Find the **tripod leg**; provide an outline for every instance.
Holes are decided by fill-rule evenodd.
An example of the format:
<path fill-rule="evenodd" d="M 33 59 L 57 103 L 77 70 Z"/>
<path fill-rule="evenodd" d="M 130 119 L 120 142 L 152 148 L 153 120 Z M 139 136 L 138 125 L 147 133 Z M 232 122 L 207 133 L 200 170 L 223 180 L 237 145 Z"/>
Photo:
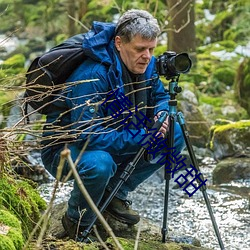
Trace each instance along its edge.
<path fill-rule="evenodd" d="M 164 206 L 163 220 L 162 233 L 162 242 L 165 243 L 166 241 L 166 237 L 168 230 L 167 225 L 168 213 L 168 209 L 169 191 L 169 186 L 171 177 L 171 173 L 166 171 L 164 171 L 165 175 L 165 187 Z M 168 120 L 169 118 L 169 124 L 168 143 L 168 148 L 171 148 L 170 153 L 171 154 L 173 153 L 174 141 L 174 125 L 175 119 L 173 114 L 170 114 Z M 173 166 L 172 161 L 168 161 L 171 163 L 171 169 Z"/>
<path fill-rule="evenodd" d="M 165 243 L 166 241 L 166 236 L 168 232 L 167 224 L 168 214 L 168 208 L 169 192 L 169 188 L 170 178 L 171 178 L 170 174 L 166 174 L 169 176 L 165 176 L 165 190 L 164 203 L 164 207 L 163 222 L 162 231 L 161 229 L 162 235 L 162 242 Z"/>
<path fill-rule="evenodd" d="M 187 130 L 183 114 L 180 112 L 178 112 L 177 115 L 178 120 L 181 127 L 181 128 L 186 144 L 189 154 L 190 157 L 193 165 L 200 175 L 201 176 L 201 180 L 204 181 L 204 178 L 199 168 L 199 166 L 192 147 L 189 136 L 188 130 Z M 200 189 L 201 190 L 207 207 L 213 226 L 215 232 L 220 246 L 221 250 L 225 250 L 217 224 L 213 213 L 212 209 L 206 190 L 206 186 L 204 185 L 202 185 Z M 197 180 L 198 184 L 202 184 L 201 183 L 198 178 Z"/>

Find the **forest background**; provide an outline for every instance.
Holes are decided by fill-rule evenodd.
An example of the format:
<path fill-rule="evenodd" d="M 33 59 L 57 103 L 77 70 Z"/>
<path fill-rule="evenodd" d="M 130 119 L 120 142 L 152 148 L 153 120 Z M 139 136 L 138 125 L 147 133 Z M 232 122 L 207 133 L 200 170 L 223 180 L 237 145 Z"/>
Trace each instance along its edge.
<path fill-rule="evenodd" d="M 250 112 L 250 105 L 248 100 L 248 94 L 250 90 L 249 69 L 249 43 L 250 31 L 249 27 L 250 15 L 250 3 L 246 0 L 233 1 L 235 0 L 222 1 L 218 0 L 190 1 L 161 1 L 157 0 L 128 2 L 108 0 L 102 1 L 47 0 L 43 1 L 21 0 L 0 0 L 1 25 L 0 33 L 5 35 L 4 39 L 0 41 L 0 58 L 1 62 L 0 81 L 2 91 L 0 93 L 0 104 L 4 104 L 16 95 L 17 88 L 11 89 L 11 86 L 23 86 L 25 79 L 25 73 L 30 62 L 36 56 L 40 54 L 69 37 L 78 33 L 84 33 L 90 28 L 93 20 L 115 22 L 120 14 L 126 10 L 132 8 L 146 9 L 158 19 L 162 32 L 159 38 L 158 46 L 155 51 L 155 57 L 166 51 L 188 52 L 192 59 L 193 65 L 189 74 L 181 77 L 181 81 L 186 81 L 195 85 L 195 89 L 199 92 L 199 103 L 213 105 L 213 112 L 217 118 L 224 117 L 220 112 L 220 107 L 234 104 L 238 112 L 229 112 L 227 119 L 236 120 L 249 118 Z M 19 42 L 15 49 L 8 51 L 5 46 L 7 42 L 18 38 Z M 4 118 L 8 115 L 10 109 L 1 107 Z M 8 94 L 3 86 L 8 86 Z M 2 127 L 6 124 L 3 119 Z"/>

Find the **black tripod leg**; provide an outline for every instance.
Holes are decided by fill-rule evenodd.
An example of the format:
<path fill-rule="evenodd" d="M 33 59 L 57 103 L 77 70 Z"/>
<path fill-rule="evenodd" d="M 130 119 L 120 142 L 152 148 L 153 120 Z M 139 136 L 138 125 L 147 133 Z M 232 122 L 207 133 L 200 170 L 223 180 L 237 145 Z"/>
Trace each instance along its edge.
<path fill-rule="evenodd" d="M 167 173 L 166 168 L 164 172 L 165 178 L 165 187 L 164 206 L 163 220 L 162 233 L 162 242 L 165 243 L 166 241 L 166 237 L 168 230 L 167 225 L 168 213 L 168 209 L 169 191 L 169 186 L 171 177 L 171 173 L 169 170 Z M 170 153 L 172 156 L 174 144 L 174 124 L 175 120 L 174 116 L 170 114 L 168 118 L 169 120 L 168 142 L 168 148 L 171 148 Z M 172 161 L 168 161 L 171 163 L 170 167 L 172 168 L 173 166 Z"/>
<path fill-rule="evenodd" d="M 167 229 L 168 222 L 167 224 L 168 216 L 168 208 L 169 192 L 169 187 L 170 179 L 171 175 L 169 174 L 164 174 L 169 176 L 165 176 L 165 188 L 164 205 L 164 211 L 163 218 L 162 235 L 162 242 L 165 243 L 166 241 L 166 236 L 168 232 L 168 227 Z"/>
<path fill-rule="evenodd" d="M 201 180 L 204 181 L 204 178 L 199 168 L 199 166 L 192 147 L 189 136 L 188 130 L 187 130 L 183 114 L 180 112 L 178 112 L 177 115 L 178 120 L 181 127 L 181 128 L 186 144 L 189 154 L 190 157 L 193 165 L 198 172 L 201 173 Z M 215 232 L 220 246 L 221 250 L 225 250 L 224 244 L 223 244 L 219 230 L 213 213 L 212 209 L 206 190 L 206 186 L 204 185 L 202 185 L 200 189 L 201 190 L 207 207 L 213 226 Z M 202 184 L 201 183 L 198 178 L 197 180 L 198 184 Z"/>

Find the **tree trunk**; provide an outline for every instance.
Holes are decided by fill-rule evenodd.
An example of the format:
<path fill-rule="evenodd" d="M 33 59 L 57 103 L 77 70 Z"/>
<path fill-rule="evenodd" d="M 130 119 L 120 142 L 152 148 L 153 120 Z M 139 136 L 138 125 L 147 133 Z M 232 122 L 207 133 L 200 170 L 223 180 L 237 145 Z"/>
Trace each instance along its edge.
<path fill-rule="evenodd" d="M 197 60 L 196 59 L 196 49 L 195 26 L 195 12 L 194 10 L 195 0 L 182 0 L 178 1 L 174 0 L 167 0 L 167 3 L 169 11 L 168 37 L 168 49 L 176 52 L 177 53 L 185 52 L 189 53 L 189 54 L 193 61 Z"/>
<path fill-rule="evenodd" d="M 68 14 L 70 16 L 68 20 L 69 20 L 68 23 L 68 32 L 69 36 L 72 36 L 76 34 L 76 21 L 73 19 L 77 19 L 76 14 L 76 5 L 75 0 L 69 0 L 67 4 Z"/>
<path fill-rule="evenodd" d="M 78 16 L 79 20 L 81 20 L 83 16 L 87 13 L 87 8 L 88 10 L 87 5 L 88 5 L 87 0 L 80 0 L 79 3 L 79 7 Z"/>

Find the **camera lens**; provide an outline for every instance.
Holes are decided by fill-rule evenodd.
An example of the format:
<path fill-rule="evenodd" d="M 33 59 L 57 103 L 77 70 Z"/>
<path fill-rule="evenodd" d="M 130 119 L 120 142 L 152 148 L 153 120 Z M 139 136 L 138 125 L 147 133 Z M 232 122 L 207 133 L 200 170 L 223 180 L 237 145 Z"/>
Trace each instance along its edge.
<path fill-rule="evenodd" d="M 174 61 L 175 69 L 176 71 L 180 73 L 184 73 L 188 72 L 191 66 L 191 61 L 187 54 L 185 53 L 181 53 L 183 54 L 178 54 L 175 58 L 174 56 L 175 63 Z"/>

